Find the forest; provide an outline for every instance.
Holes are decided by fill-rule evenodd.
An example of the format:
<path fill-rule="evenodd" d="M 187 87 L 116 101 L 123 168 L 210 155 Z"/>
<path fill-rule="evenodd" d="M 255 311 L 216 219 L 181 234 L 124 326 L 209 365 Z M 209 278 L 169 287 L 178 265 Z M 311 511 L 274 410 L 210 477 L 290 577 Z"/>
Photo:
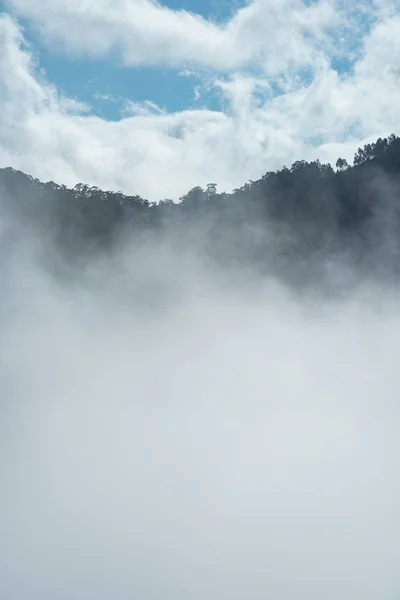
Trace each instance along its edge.
<path fill-rule="evenodd" d="M 103 190 L 80 183 L 71 189 L 52 181 L 45 183 L 12 168 L 0 169 L 0 198 L 3 215 L 8 215 L 8 222 L 13 223 L 11 237 L 15 237 L 15 228 L 18 223 L 20 237 L 28 233 L 55 245 L 63 257 L 77 264 L 83 256 L 107 252 L 120 245 L 122 240 L 138 243 L 146 237 L 165 236 L 181 249 L 190 247 L 223 265 L 244 265 L 265 273 L 272 272 L 298 284 L 313 278 L 324 277 L 327 262 L 334 261 L 356 269 L 358 273 L 383 278 L 397 276 L 400 251 L 400 138 L 393 134 L 357 150 L 352 165 L 339 157 L 334 168 L 317 160 L 312 162 L 300 160 L 275 172 L 268 171 L 258 180 L 249 182 L 231 193 L 217 192 L 217 185 L 211 182 L 206 188 L 194 187 L 177 202 L 167 199 L 151 202 L 139 196 Z"/>

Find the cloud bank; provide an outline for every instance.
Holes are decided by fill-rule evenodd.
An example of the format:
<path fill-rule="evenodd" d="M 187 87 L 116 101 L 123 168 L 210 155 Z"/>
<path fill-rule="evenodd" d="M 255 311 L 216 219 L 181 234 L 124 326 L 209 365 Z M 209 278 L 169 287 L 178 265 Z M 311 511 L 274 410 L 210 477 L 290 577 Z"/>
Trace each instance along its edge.
<path fill-rule="evenodd" d="M 120 189 L 127 193 L 138 193 L 152 200 L 170 197 L 176 199 L 193 186 L 217 182 L 220 188 L 228 191 L 271 170 L 299 159 L 335 161 L 339 155 L 350 160 L 359 145 L 396 131 L 399 120 L 400 93 L 398 65 L 400 19 L 395 2 L 362 3 L 351 10 L 333 2 L 252 2 L 236 12 L 226 24 L 211 22 L 184 11 L 173 11 L 156 3 L 136 2 L 112 4 L 104 0 L 100 3 L 11 1 L 9 5 L 15 17 L 4 14 L 0 17 L 1 52 L 0 61 L 0 164 L 21 169 L 45 180 L 53 179 L 71 186 L 83 181 L 107 189 Z M 141 106 L 133 99 L 127 101 L 125 115 L 117 122 L 109 122 L 91 114 L 91 109 L 64 95 L 46 80 L 33 46 L 29 45 L 16 15 L 22 16 L 36 27 L 43 43 L 62 52 L 105 57 L 116 52 L 126 65 L 167 63 L 172 68 L 189 68 L 200 76 L 201 85 L 219 94 L 222 110 L 192 109 L 174 113 L 155 107 L 151 100 Z"/>
<path fill-rule="evenodd" d="M 58 0 L 43 1 L 33 4 L 26 0 L 11 0 L 8 4 L 13 11 L 33 21 L 48 44 L 59 47 L 61 42 L 65 51 L 99 57 L 115 52 L 129 65 L 164 63 L 170 65 L 192 64 L 223 71 L 243 68 L 260 59 L 268 70 L 276 71 L 280 66 L 307 64 L 312 61 L 312 46 L 322 38 L 325 31 L 341 21 L 330 1 L 321 1 L 316 4 L 307 5 L 300 0 L 281 0 L 270 3 L 260 0 L 253 1 L 237 11 L 226 24 L 218 24 L 185 10 L 175 11 L 151 0 L 118 1 L 102 0 L 95 2 L 88 0 L 83 2 Z M 312 42 L 306 41 L 305 37 L 312 37 Z"/>
<path fill-rule="evenodd" d="M 395 292 L 369 282 L 340 299 L 320 302 L 307 298 L 297 299 L 272 279 L 253 279 L 248 272 L 231 279 L 197 257 L 175 253 L 166 240 L 123 252 L 106 263 L 92 263 L 84 276 L 65 282 L 52 277 L 39 265 L 37 242 L 12 243 L 2 234 L 4 281 L 0 304 L 0 481 L 0 596 L 11 600 L 128 599 L 188 598 L 199 599 L 270 597 L 280 600 L 353 598 L 395 600 L 399 591 L 398 552 L 400 492 L 398 418 L 399 383 L 396 350 L 400 341 L 399 312 Z"/>

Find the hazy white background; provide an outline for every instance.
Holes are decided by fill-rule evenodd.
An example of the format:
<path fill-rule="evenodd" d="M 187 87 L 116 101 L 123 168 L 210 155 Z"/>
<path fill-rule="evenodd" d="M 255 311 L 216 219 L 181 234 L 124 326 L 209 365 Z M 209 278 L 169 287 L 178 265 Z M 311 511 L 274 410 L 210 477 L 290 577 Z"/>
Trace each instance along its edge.
<path fill-rule="evenodd" d="M 299 299 L 272 281 L 247 278 L 243 288 L 197 260 L 172 255 L 163 247 L 153 246 L 134 256 L 128 252 L 118 269 L 99 265 L 85 278 L 65 286 L 50 279 L 25 251 L 9 252 L 1 302 L 0 347 L 1 374 L 0 501 L 0 596 L 8 600 L 193 598 L 202 599 L 269 597 L 279 600 L 303 599 L 397 599 L 400 584 L 398 565 L 400 479 L 398 467 L 399 387 L 397 349 L 400 342 L 399 308 L 394 292 L 365 283 L 339 301 L 318 301 L 316 295 Z"/>

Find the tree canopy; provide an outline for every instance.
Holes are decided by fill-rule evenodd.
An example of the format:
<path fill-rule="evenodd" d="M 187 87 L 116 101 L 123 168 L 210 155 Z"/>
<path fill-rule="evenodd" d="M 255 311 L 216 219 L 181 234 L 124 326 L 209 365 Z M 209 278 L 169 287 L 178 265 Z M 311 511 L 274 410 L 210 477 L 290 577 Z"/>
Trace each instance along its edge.
<path fill-rule="evenodd" d="M 0 197 L 3 209 L 17 215 L 32 227 L 39 227 L 67 252 L 74 253 L 89 248 L 107 250 L 120 239 L 121 234 L 134 237 L 165 231 L 173 231 L 176 238 L 201 241 L 203 245 L 214 258 L 256 262 L 261 266 L 269 262 L 271 254 L 271 235 L 280 251 L 273 254 L 277 263 L 285 256 L 287 265 L 290 260 L 308 259 L 319 254 L 342 252 L 344 248 L 356 249 L 362 260 L 378 242 L 383 246 L 384 231 L 382 214 L 389 214 L 391 237 L 396 231 L 395 248 L 400 234 L 400 138 L 394 134 L 358 149 L 351 167 L 344 158 L 337 158 L 336 169 L 317 160 L 310 162 L 300 160 L 275 172 L 268 171 L 258 180 L 249 182 L 229 193 L 217 191 L 217 183 L 209 183 L 206 189 L 196 185 L 176 202 L 166 198 L 155 203 L 138 196 L 103 190 L 80 183 L 71 189 L 53 182 L 44 183 L 12 168 L 0 169 Z"/>

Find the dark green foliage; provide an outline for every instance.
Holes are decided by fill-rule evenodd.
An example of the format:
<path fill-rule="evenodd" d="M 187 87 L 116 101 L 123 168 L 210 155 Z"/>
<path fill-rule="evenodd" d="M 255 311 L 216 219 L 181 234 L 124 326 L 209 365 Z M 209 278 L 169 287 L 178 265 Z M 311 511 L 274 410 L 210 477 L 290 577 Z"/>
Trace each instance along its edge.
<path fill-rule="evenodd" d="M 338 158 L 336 164 L 336 168 L 340 171 L 347 169 L 349 166 L 347 160 L 342 158 Z"/>
<path fill-rule="evenodd" d="M 39 227 L 42 235 L 49 236 L 67 252 L 75 254 L 83 249 L 106 251 L 125 236 L 135 239 L 161 230 L 173 232 L 175 236 L 197 244 L 201 240 L 202 248 L 220 260 L 237 261 L 254 261 L 263 266 L 269 262 L 273 251 L 276 264 L 285 256 L 286 266 L 293 260 L 309 260 L 317 255 L 340 252 L 347 248 L 357 249 L 358 258 L 366 256 L 371 249 L 372 240 L 383 239 L 376 235 L 376 215 L 382 213 L 382 205 L 391 210 L 391 235 L 400 233 L 400 221 L 398 217 L 400 202 L 400 138 L 393 135 L 358 149 L 352 168 L 342 157 L 336 161 L 336 171 L 328 164 L 301 160 L 276 172 L 267 172 L 261 179 L 247 183 L 230 194 L 218 192 L 216 184 L 210 183 L 205 190 L 197 185 L 175 203 L 169 198 L 153 204 L 137 195 L 128 196 L 120 192 L 105 191 L 79 183 L 73 190 L 53 182 L 43 183 L 11 168 L 0 170 L 0 198 L 3 210 L 18 216 L 27 228 Z"/>
<path fill-rule="evenodd" d="M 386 138 L 379 138 L 376 143 L 366 144 L 362 150 L 360 147 L 354 157 L 354 165 L 359 165 L 367 161 L 377 157 L 382 156 L 391 145 L 395 143 L 398 138 L 393 134 Z"/>

